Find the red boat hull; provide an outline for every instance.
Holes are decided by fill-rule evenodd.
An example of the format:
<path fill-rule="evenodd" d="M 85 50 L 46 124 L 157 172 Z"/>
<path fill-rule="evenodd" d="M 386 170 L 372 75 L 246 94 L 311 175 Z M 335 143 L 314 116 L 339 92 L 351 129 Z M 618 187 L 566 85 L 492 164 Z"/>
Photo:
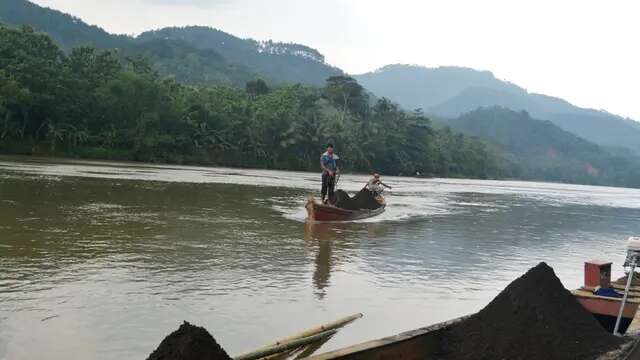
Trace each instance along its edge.
<path fill-rule="evenodd" d="M 340 208 L 330 205 L 321 204 L 309 199 L 305 207 L 306 207 L 308 214 L 308 219 L 314 221 L 349 221 L 367 218 L 379 215 L 385 211 L 385 205 L 375 210 L 349 210 Z"/>
<path fill-rule="evenodd" d="M 603 327 L 613 334 L 614 327 L 621 304 L 621 299 L 604 297 L 593 295 L 590 291 L 582 289 L 572 291 L 576 298 L 586 310 L 593 314 Z M 634 299 L 628 299 L 624 306 L 619 330 L 620 334 L 624 334 L 634 318 L 640 304 Z"/>

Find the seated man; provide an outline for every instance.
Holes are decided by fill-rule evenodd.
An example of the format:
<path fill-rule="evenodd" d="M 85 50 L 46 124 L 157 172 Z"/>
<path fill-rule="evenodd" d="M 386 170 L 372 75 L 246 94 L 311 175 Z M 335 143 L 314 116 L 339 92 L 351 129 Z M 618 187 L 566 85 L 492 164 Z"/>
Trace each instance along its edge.
<path fill-rule="evenodd" d="M 391 189 L 391 187 L 381 182 L 379 173 L 375 173 L 372 179 L 367 183 L 366 188 L 370 191 L 376 196 L 382 194 L 385 188 Z"/>

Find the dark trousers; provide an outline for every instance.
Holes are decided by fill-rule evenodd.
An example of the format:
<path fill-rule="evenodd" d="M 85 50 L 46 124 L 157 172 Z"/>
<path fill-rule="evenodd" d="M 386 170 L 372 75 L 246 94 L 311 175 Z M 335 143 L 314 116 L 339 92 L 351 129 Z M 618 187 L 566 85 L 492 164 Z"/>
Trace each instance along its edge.
<path fill-rule="evenodd" d="M 324 200 L 328 193 L 328 195 L 329 199 L 333 198 L 334 194 L 335 186 L 335 176 L 331 176 L 327 173 L 323 171 L 322 178 L 322 186 L 321 191 L 322 199 Z"/>

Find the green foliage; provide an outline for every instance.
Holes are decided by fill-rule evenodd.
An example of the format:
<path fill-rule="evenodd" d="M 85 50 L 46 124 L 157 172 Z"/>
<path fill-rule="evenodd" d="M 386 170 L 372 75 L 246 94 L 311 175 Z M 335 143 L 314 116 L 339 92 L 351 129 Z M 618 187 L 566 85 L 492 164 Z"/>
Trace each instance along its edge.
<path fill-rule="evenodd" d="M 361 118 L 367 117 L 368 105 L 368 96 L 362 86 L 354 79 L 348 76 L 339 75 L 327 78 L 324 92 L 324 96 L 336 109 L 341 109 L 343 116 L 349 112 Z"/>
<path fill-rule="evenodd" d="M 121 55 L 84 46 L 75 48 L 66 56 L 49 37 L 27 27 L 19 29 L 0 27 L 0 142 L 0 151 L 26 153 L 30 152 L 158 162 L 211 164 L 220 165 L 303 170 L 317 170 L 319 156 L 328 140 L 335 142 L 342 155 L 342 167 L 351 171 L 376 171 L 391 174 L 424 174 L 478 177 L 491 177 L 496 167 L 484 145 L 476 140 L 448 131 L 435 131 L 428 120 L 420 112 L 406 113 L 388 99 L 380 99 L 370 109 L 368 94 L 353 79 L 346 77 L 331 77 L 322 89 L 296 85 L 269 89 L 263 80 L 248 81 L 245 90 L 223 86 L 189 86 L 163 76 L 154 63 L 142 56 L 133 56 L 123 60 Z"/>
<path fill-rule="evenodd" d="M 249 96 L 254 97 L 261 95 L 267 94 L 270 90 L 265 81 L 261 79 L 256 79 L 258 80 L 253 80 L 246 83 L 245 90 Z"/>
<path fill-rule="evenodd" d="M 256 78 L 256 73 L 245 66 L 228 62 L 224 57 L 215 51 L 207 49 L 200 49 L 186 41 L 178 40 L 155 39 L 148 41 L 133 42 L 121 48 L 120 53 L 122 57 L 142 57 L 148 59 L 153 65 L 154 69 L 162 74 L 173 76 L 178 81 L 182 83 L 204 85 L 219 85 L 232 86 L 240 88 L 247 82 Z"/>
<path fill-rule="evenodd" d="M 8 30 L 0 32 L 0 69 L 3 69 L 2 84 L 5 111 L 4 120 L 6 126 L 13 126 L 5 133 L 14 133 L 22 140 L 29 132 L 35 139 L 45 134 L 49 124 L 60 110 L 54 106 L 60 103 L 66 83 L 66 76 L 62 70 L 65 59 L 64 55 L 48 36 L 35 32 L 31 27 L 24 27 L 19 30 Z"/>

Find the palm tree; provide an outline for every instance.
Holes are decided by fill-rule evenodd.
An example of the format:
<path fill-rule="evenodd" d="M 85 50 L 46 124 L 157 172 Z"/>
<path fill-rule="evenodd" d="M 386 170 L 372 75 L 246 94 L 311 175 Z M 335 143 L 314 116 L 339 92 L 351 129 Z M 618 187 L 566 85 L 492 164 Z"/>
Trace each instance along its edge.
<path fill-rule="evenodd" d="M 59 125 L 49 120 L 47 122 L 47 136 L 50 140 L 51 148 L 51 154 L 55 153 L 57 142 L 63 140 L 67 132 L 64 125 Z"/>

